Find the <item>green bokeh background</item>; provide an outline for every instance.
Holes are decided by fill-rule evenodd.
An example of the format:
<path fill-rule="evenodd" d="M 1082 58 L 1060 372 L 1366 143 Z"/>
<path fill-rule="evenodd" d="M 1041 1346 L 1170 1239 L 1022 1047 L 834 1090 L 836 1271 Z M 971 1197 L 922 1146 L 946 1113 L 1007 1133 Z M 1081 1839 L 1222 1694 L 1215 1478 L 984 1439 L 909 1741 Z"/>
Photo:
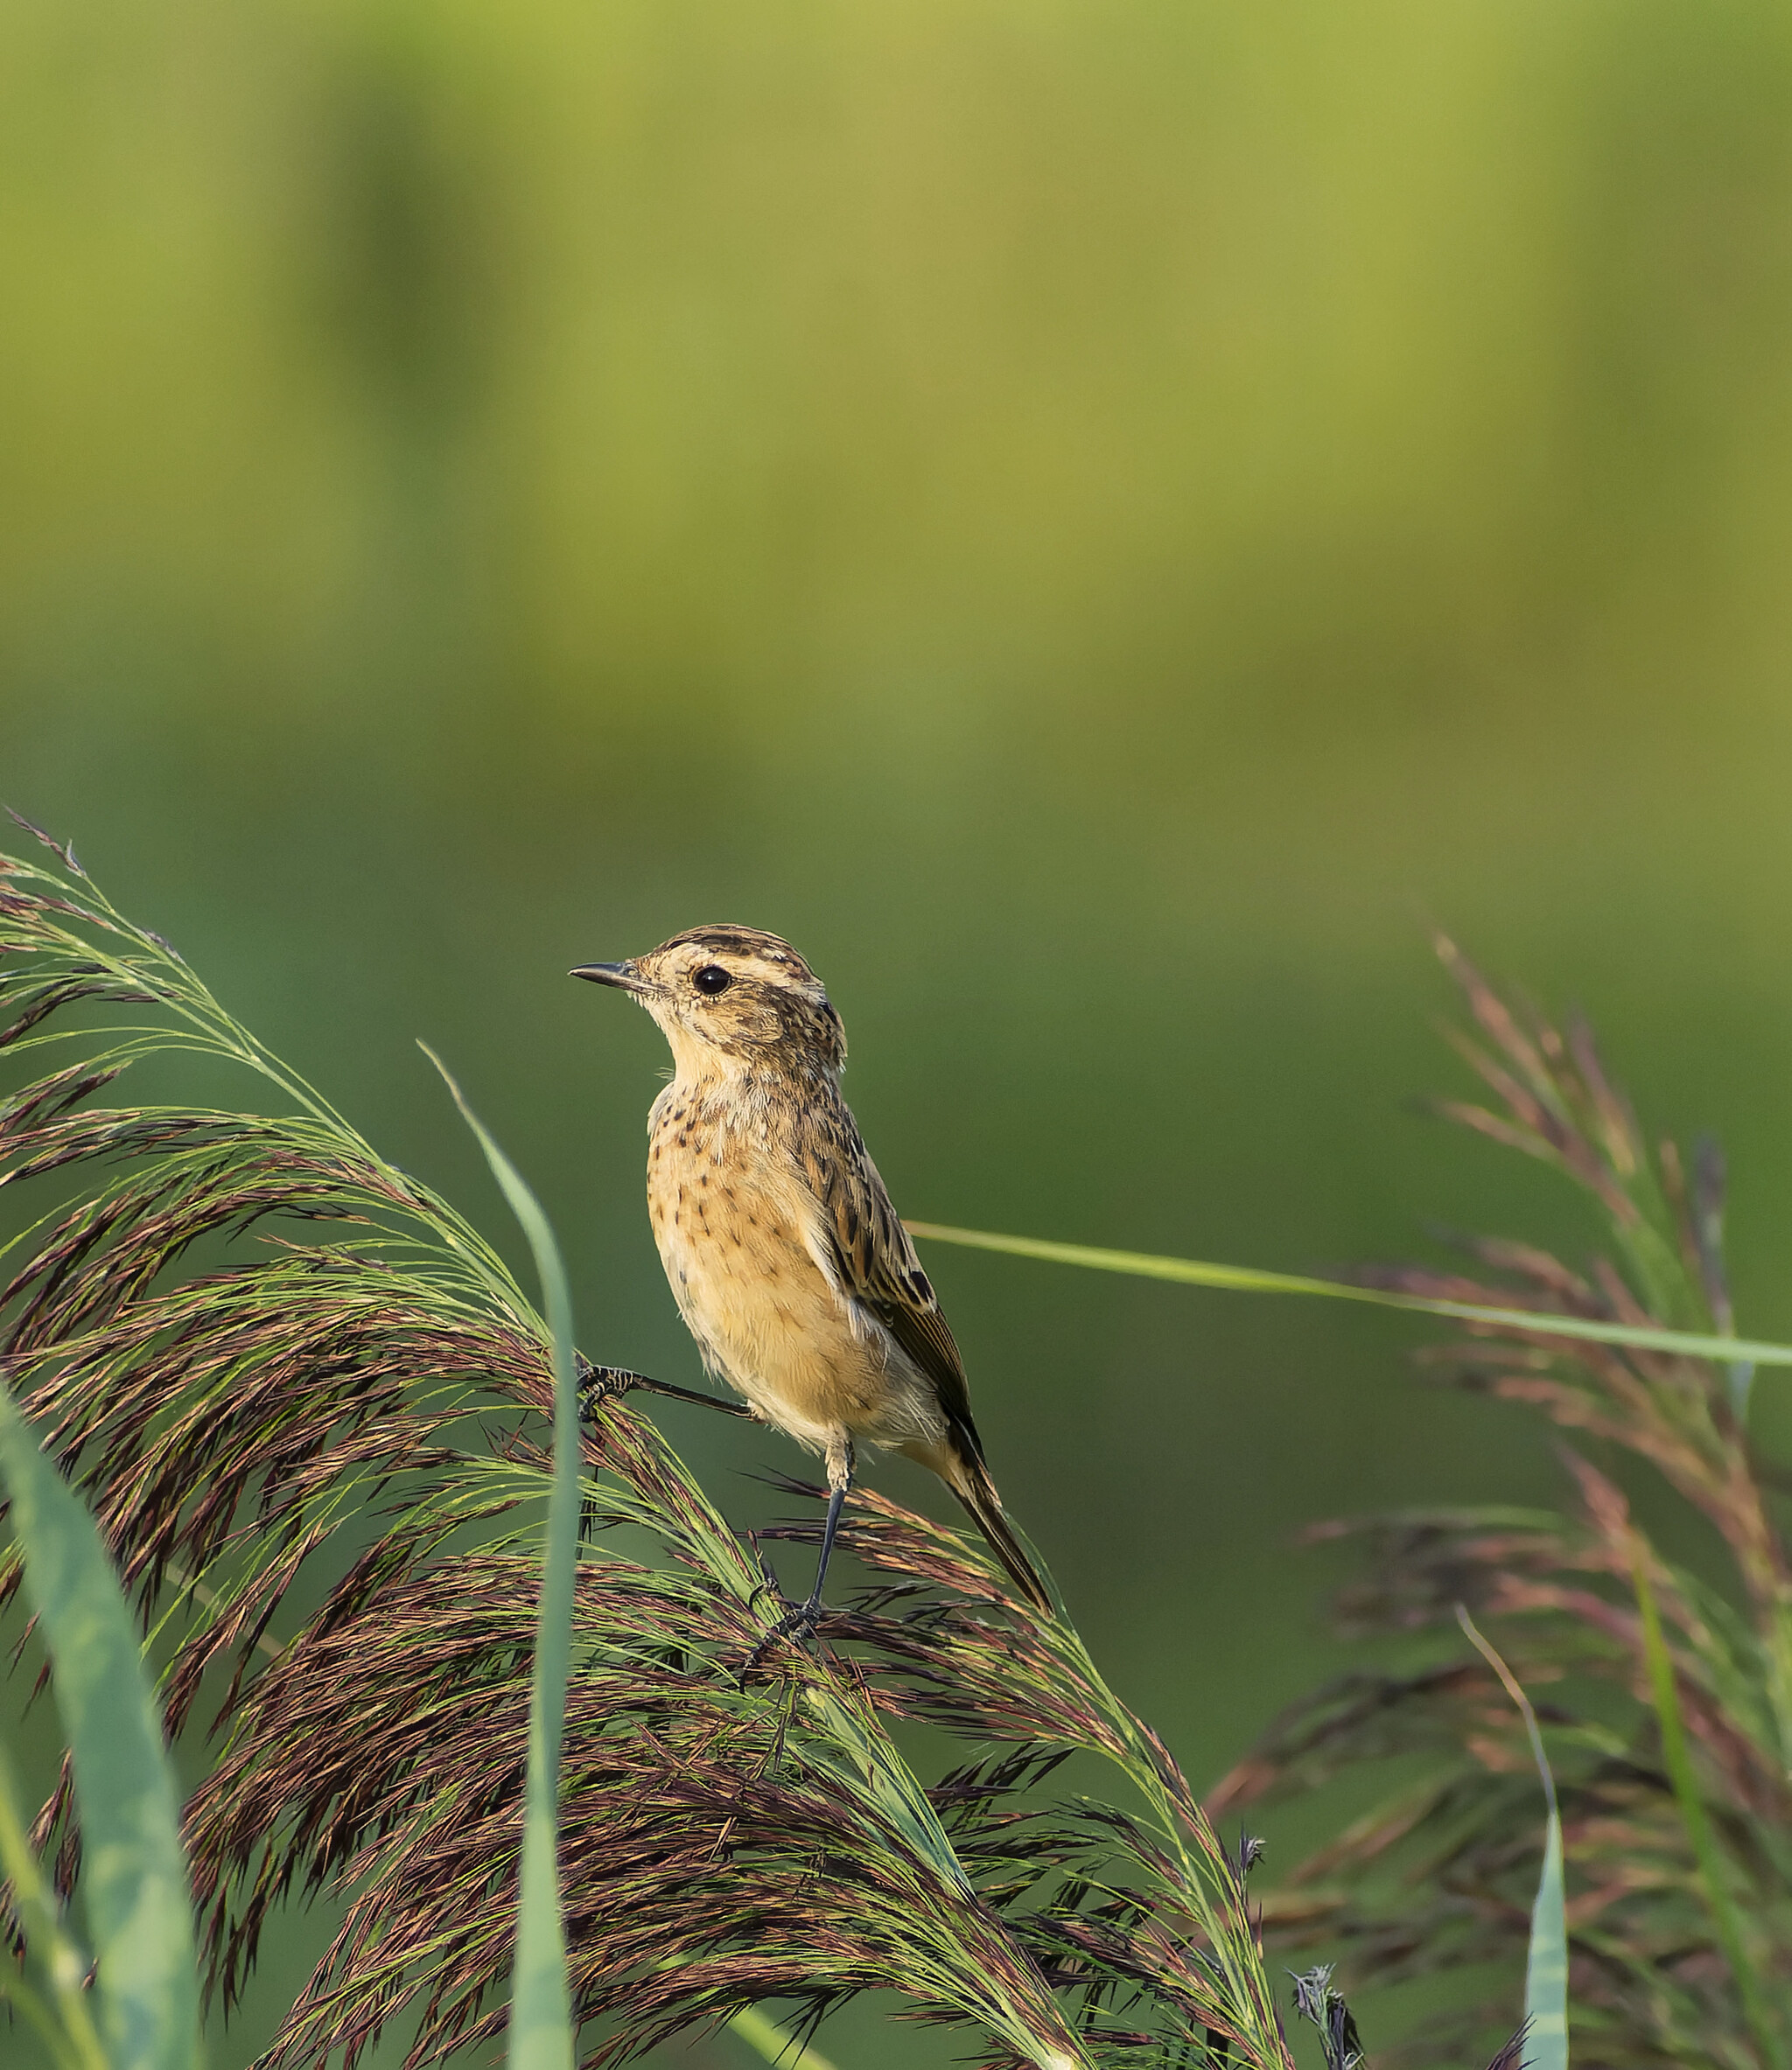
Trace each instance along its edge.
<path fill-rule="evenodd" d="M 711 919 L 786 933 L 826 977 L 854 1045 L 848 1088 L 900 1206 L 913 1216 L 1300 1269 L 1418 1249 L 1433 1221 L 1586 1238 L 1543 1179 L 1410 1115 L 1406 1095 L 1459 1078 L 1430 1026 L 1446 1000 L 1424 946 L 1432 920 L 1549 999 L 1584 1004 L 1650 1117 L 1726 1140 L 1742 1326 L 1790 1333 L 1792 911 L 1792 14 L 1767 0 L 1184 0 L 433 4 L 13 0 L 0 23 L 0 782 L 391 1152 L 509 1232 L 414 1036 L 438 1047 L 556 1216 L 589 1350 L 683 1381 L 696 1373 L 653 1254 L 641 1200 L 642 1121 L 664 1054 L 646 1019 L 562 974 Z M 1303 1521 L 1394 1502 L 1554 1496 L 1550 1443 L 1514 1412 L 1419 1390 L 1396 1319 L 1103 1279 L 934 1248 L 927 1255 L 965 1351 L 994 1467 L 1114 1677 L 1203 1779 L 1342 1655 L 1320 1621 L 1326 1563 L 1291 1542 Z M 795 1463 L 780 1441 L 686 1417 L 674 1432 L 743 1518 L 770 1500 L 741 1472 Z M 866 2070 L 945 2060 L 948 2046 L 864 2013 L 832 2045 Z M 245 2060 L 316 1941 L 298 1923 L 214 2064 Z M 900 1464 L 880 1485 L 933 1502 Z"/>

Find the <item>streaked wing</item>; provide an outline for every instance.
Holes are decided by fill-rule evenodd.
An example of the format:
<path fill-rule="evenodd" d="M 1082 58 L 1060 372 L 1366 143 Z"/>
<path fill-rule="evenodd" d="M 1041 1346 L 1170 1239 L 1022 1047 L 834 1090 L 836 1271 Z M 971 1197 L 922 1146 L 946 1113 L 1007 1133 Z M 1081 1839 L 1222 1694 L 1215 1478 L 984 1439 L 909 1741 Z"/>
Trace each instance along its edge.
<path fill-rule="evenodd" d="M 984 1453 L 970 1412 L 967 1383 L 960 1354 L 925 1273 L 849 1110 L 836 1101 L 807 1133 L 802 1150 L 806 1178 L 822 1211 L 822 1234 L 843 1290 L 873 1313 L 914 1366 L 933 1383 L 942 1409 L 971 1458 L 981 1462 Z"/>

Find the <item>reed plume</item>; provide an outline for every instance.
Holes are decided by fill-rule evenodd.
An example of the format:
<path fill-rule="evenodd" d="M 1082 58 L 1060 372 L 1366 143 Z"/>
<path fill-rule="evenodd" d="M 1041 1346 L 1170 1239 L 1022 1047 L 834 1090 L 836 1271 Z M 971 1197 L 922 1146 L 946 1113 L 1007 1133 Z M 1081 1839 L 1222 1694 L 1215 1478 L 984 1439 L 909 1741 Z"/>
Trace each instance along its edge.
<path fill-rule="evenodd" d="M 514 1906 L 551 1369 L 547 1331 L 492 1245 L 441 1196 L 390 1164 L 316 1091 L 229 1017 L 169 945 L 120 915 L 64 848 L 0 864 L 0 1049 L 24 1080 L 0 1108 L 0 1186 L 37 1196 L 0 1295 L 0 1354 L 8 1381 L 98 1519 L 157 1650 L 167 1729 L 209 1750 L 186 1822 L 209 1994 L 226 2007 L 239 1997 L 276 1908 L 329 1893 L 346 1906 L 340 1927 L 263 2059 L 266 2070 L 355 2061 L 396 2022 L 417 2066 L 502 2029 Z M 584 1543 L 578 1573 L 562 1784 L 561 1880 L 584 2060 L 610 2065 L 771 2000 L 805 2032 L 859 1990 L 897 1990 L 915 2017 L 955 2026 L 987 2066 L 1292 2065 L 1245 1882 L 1253 1849 L 1228 1854 L 1166 1748 L 1110 1694 L 1072 1627 L 1038 1619 L 960 1535 L 868 1493 L 849 1510 L 845 1540 L 872 1576 L 810 1654 L 780 1648 L 746 1689 L 737 1670 L 763 1628 L 766 1570 L 645 1416 L 614 1399 L 596 1406 L 584 1435 Z M 172 1051 L 255 1073 L 270 1113 L 115 1102 L 132 1066 Z M 912 1717 L 966 1743 L 959 1764 L 924 1784 L 889 1735 Z M 1075 1752 L 1104 1759 L 1125 1803 L 1054 1796 L 1053 1773 Z M 35 1833 L 70 1885 L 80 1852 L 66 1773 Z"/>

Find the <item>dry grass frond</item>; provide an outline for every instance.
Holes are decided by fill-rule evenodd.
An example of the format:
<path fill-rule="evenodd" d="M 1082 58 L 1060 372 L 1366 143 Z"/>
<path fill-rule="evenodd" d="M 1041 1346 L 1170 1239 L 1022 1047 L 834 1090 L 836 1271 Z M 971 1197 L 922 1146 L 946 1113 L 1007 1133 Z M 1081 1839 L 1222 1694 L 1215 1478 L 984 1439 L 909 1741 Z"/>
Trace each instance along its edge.
<path fill-rule="evenodd" d="M 60 1186 L 60 1202 L 15 1239 L 0 1306 L 0 1359 L 60 1461 L 92 1504 L 160 1653 L 169 1729 L 210 1738 L 217 1752 L 186 1818 L 212 1992 L 227 2005 L 240 1993 L 276 1908 L 328 1892 L 346 1899 L 346 1917 L 267 2056 L 266 2070 L 355 2060 L 396 2021 L 417 2066 L 503 2027 L 520 1838 L 550 1368 L 547 1332 L 497 1255 L 447 1201 L 382 1160 L 326 1101 L 228 1018 L 167 945 L 122 919 L 60 849 L 58 867 L 0 861 L 0 1049 L 21 1062 L 60 1044 L 56 1064 L 0 1108 L 0 1186 Z M 764 1998 L 792 2000 L 811 2021 L 867 1987 L 903 1992 L 917 2017 L 955 2024 L 988 2066 L 1229 2063 L 1289 2070 L 1245 1880 L 1162 1744 L 1113 1697 L 1068 1626 L 1041 1626 L 963 1540 L 873 1496 L 854 1505 L 847 1533 L 875 1584 L 827 1623 L 816 1654 L 780 1647 L 746 1689 L 738 1671 L 767 1620 L 766 1572 L 643 1415 L 607 1400 L 584 1430 L 585 1544 L 578 1577 L 564 1761 L 561 1868 L 575 2003 L 590 2063 L 613 2064 Z M 248 1068 L 278 1095 L 275 1115 L 102 1103 L 136 1060 L 171 1048 Z M 927 1788 L 900 1758 L 886 1725 L 913 1717 L 970 1742 L 963 1764 Z M 1133 1808 L 1051 1799 L 1051 1772 L 1073 1750 L 1105 1757 Z M 66 1787 L 38 1822 L 67 1881 L 79 1865 Z"/>
<path fill-rule="evenodd" d="M 1426 1757 L 1428 1766 L 1264 1897 L 1272 1945 L 1339 1947 L 1351 1977 L 1388 1983 L 1453 1967 L 1522 1960 L 1543 1841 L 1530 1752 L 1491 1672 L 1455 1646 L 1455 1605 L 1500 1626 L 1499 1647 L 1537 1703 L 1561 1800 L 1568 1879 L 1575 2060 L 1589 2070 L 1676 2064 L 1755 2066 L 1759 2060 L 1663 1762 L 1632 1578 L 1642 1559 L 1669 1636 L 1699 1782 L 1757 1972 L 1782 2004 L 1792 1984 L 1792 1579 L 1774 1497 L 1753 1457 L 1746 1425 L 1747 1375 L 1700 1360 L 1477 1325 L 1426 1361 L 1458 1383 L 1542 1410 L 1562 1429 L 1644 1461 L 1719 1533 L 1732 1558 L 1733 1584 L 1718 1589 L 1665 1561 L 1642 1535 L 1612 1474 L 1564 1446 L 1577 1500 L 1572 1516 L 1496 1510 L 1420 1512 L 1348 1527 L 1368 1551 L 1367 1574 L 1338 1598 L 1344 1628 L 1445 1638 L 1407 1672 L 1351 1675 L 1292 1709 L 1208 1801 L 1214 1817 L 1320 1786 L 1348 1767 L 1398 1755 Z M 1580 1271 L 1524 1243 L 1486 1241 L 1466 1247 L 1487 1276 L 1407 1269 L 1372 1276 L 1397 1290 L 1519 1309 L 1706 1331 L 1732 1328 L 1721 1258 L 1721 1164 L 1708 1150 L 1687 1167 L 1671 1143 L 1653 1153 L 1583 1025 L 1562 1030 L 1503 998 L 1446 941 L 1440 951 L 1462 988 L 1480 1037 L 1458 1043 L 1494 1096 L 1491 1104 L 1446 1103 L 1453 1118 L 1555 1166 L 1601 1209 L 1613 1248 Z"/>

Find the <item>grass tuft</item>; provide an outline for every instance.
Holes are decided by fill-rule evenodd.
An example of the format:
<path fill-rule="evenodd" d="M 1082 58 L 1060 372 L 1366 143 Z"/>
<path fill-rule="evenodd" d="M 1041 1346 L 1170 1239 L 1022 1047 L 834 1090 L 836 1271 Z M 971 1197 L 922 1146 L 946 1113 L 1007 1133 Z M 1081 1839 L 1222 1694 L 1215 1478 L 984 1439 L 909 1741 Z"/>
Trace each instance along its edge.
<path fill-rule="evenodd" d="M 383 1159 L 321 1095 L 236 1024 L 167 946 L 123 918 L 60 850 L 54 864 L 0 864 L 0 1045 L 22 1080 L 0 1107 L 0 1186 L 33 1184 L 52 1204 L 11 1246 L 0 1303 L 0 1356 L 56 1462 L 89 1504 L 164 1667 L 159 1693 L 170 1728 L 209 1748 L 209 1770 L 186 1811 L 207 1997 L 234 2002 L 281 1906 L 331 1894 L 343 1921 L 263 2059 L 266 2070 L 359 2061 L 388 2031 L 403 2035 L 409 2066 L 493 2042 L 508 2024 L 542 1605 L 538 1514 L 552 1486 L 556 1337 L 486 1241 L 442 1198 Z M 1244 1881 L 1167 1749 L 1110 1692 L 1072 1628 L 1040 1623 L 963 1538 L 870 1494 L 850 1507 L 844 1533 L 872 1581 L 824 1624 L 819 1649 L 777 1648 L 748 1689 L 738 1675 L 767 1618 L 765 1569 L 643 1415 L 611 1398 L 579 1430 L 578 1502 L 587 1528 L 571 1578 L 558 1860 L 570 2009 L 588 2064 L 609 2065 L 772 2004 L 802 2038 L 859 1990 L 899 1991 L 915 2018 L 957 2028 L 991 2070 L 1226 2060 L 1270 2070 L 1292 2065 Z M 271 1112 L 119 1103 L 120 1081 L 139 1060 L 172 1049 L 253 1074 Z M 922 1717 L 962 1743 L 958 1765 L 928 1782 L 900 1758 L 890 1724 Z M 60 1789 L 36 1824 L 66 1888 L 80 1865 L 73 1802 Z M 1074 1751 L 1108 1763 L 1116 1803 L 1056 1797 L 1054 1771 Z"/>
<path fill-rule="evenodd" d="M 1721 1254 L 1721 1164 L 1708 1149 L 1688 1165 L 1673 1143 L 1651 1145 L 1583 1025 L 1563 1027 L 1502 997 L 1447 943 L 1441 945 L 1474 1023 L 1457 1044 L 1491 1097 L 1440 1103 L 1452 1120 L 1550 1165 L 1591 1199 L 1606 1234 L 1601 1251 L 1578 1265 L 1510 1238 L 1469 1243 L 1466 1270 L 1401 1268 L 1374 1276 L 1389 1290 L 1509 1313 L 1469 1319 L 1461 1339 L 1424 1354 L 1434 1375 L 1548 1417 L 1560 1430 L 1572 1506 L 1560 1513 L 1500 1508 L 1422 1510 L 1320 1528 L 1363 1547 L 1367 1571 L 1337 1599 L 1343 1632 L 1399 1637 L 1404 1666 L 1346 1675 L 1291 1709 L 1207 1801 L 1214 1817 L 1319 1787 L 1346 1771 L 1404 1755 L 1420 1768 L 1264 1897 L 1271 1945 L 1335 1948 L 1353 1989 L 1522 1959 L 1541 1868 L 1527 1751 L 1494 1671 L 1449 1651 L 1459 1604 L 1491 1630 L 1518 1683 L 1552 1694 L 1535 1705 L 1559 1795 L 1575 2051 L 1583 2061 L 1622 2070 L 1685 2062 L 1763 2070 L 1785 2060 L 1792 1992 L 1792 1578 L 1776 1482 L 1752 1449 L 1734 1359 L 1562 1335 L 1562 1318 L 1728 1338 L 1733 1326 Z M 1715 1528 L 1730 1570 L 1713 1583 L 1665 1558 L 1634 1521 L 1620 1473 L 1647 1479 Z M 1456 2050 L 1501 2015 L 1492 2004 L 1437 2027 L 1428 2046 Z"/>

